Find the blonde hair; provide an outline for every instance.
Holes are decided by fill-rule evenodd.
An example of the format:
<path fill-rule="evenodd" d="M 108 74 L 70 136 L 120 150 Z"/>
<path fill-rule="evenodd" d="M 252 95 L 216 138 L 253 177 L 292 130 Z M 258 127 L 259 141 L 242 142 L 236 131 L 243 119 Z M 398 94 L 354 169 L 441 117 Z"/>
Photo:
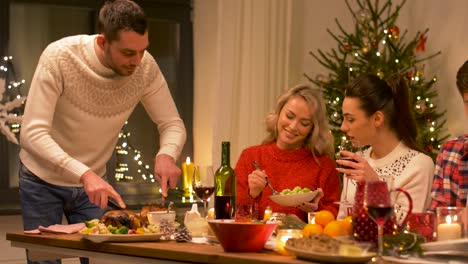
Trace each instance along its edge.
<path fill-rule="evenodd" d="M 277 124 L 279 115 L 284 106 L 292 97 L 299 96 L 303 98 L 312 112 L 312 122 L 313 126 L 310 133 L 305 140 L 304 147 L 310 150 L 314 156 L 321 155 L 326 155 L 333 157 L 334 150 L 333 143 L 333 137 L 329 128 L 328 117 L 327 119 L 325 104 L 322 96 L 322 92 L 318 89 L 314 89 L 310 85 L 302 84 L 289 89 L 278 98 L 274 112 L 268 114 L 265 121 L 266 123 L 266 129 L 269 135 L 261 142 L 264 144 L 268 144 L 277 140 Z"/>

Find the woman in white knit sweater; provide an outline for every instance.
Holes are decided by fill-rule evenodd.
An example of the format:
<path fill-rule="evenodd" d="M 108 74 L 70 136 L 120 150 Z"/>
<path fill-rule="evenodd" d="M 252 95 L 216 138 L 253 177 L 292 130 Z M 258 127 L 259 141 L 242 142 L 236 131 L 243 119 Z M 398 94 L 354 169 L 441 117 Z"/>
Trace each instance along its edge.
<path fill-rule="evenodd" d="M 413 200 L 413 212 L 421 212 L 427 209 L 430 199 L 430 191 L 434 169 L 434 164 L 431 158 L 422 152 L 416 142 L 417 130 L 416 125 L 408 98 L 408 88 L 404 79 L 398 76 L 387 82 L 374 75 L 363 75 L 355 80 L 346 90 L 342 108 L 344 118 L 341 128 L 348 138 L 359 141 L 362 146 L 369 146 L 364 152 L 359 154 L 344 151 L 340 153 L 346 156 L 350 156 L 357 161 L 337 160 L 338 164 L 351 167 L 350 169 L 336 168 L 350 180 L 343 182 L 348 183 L 347 194 L 348 200 L 353 201 L 356 189 L 353 181 L 367 181 L 392 179 L 394 188 L 402 188 L 409 192 Z M 407 211 L 407 199 L 402 195 L 396 201 L 402 212 Z M 347 206 L 341 205 L 338 218 L 347 217 Z M 342 198 L 346 195 L 342 192 Z"/>

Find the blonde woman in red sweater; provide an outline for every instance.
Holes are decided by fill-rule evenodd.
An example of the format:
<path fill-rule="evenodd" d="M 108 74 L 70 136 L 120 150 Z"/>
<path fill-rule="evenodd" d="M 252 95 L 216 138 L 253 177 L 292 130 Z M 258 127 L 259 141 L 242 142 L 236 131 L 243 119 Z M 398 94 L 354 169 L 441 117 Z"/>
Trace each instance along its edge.
<path fill-rule="evenodd" d="M 300 85 L 289 89 L 278 98 L 275 111 L 266 117 L 266 129 L 269 134 L 261 145 L 249 147 L 242 152 L 235 169 L 237 177 L 237 203 L 258 203 L 259 219 L 263 218 L 263 212 L 267 206 L 271 206 L 273 211 L 290 214 L 295 214 L 303 220 L 307 222 L 307 213 L 312 211 L 325 209 L 330 211 L 336 216 L 338 207 L 334 202 L 340 199 L 340 181 L 333 157 L 333 138 L 329 130 L 328 120 L 326 116 L 326 108 L 320 91 L 307 85 Z M 319 194 L 315 200 L 294 207 L 285 207 L 275 204 L 268 198 L 272 193 L 269 188 L 265 188 L 267 179 L 279 191 L 287 188 L 292 189 L 297 186 L 313 189 L 320 188 Z M 256 170 L 253 164 L 255 160 L 263 170 Z"/>

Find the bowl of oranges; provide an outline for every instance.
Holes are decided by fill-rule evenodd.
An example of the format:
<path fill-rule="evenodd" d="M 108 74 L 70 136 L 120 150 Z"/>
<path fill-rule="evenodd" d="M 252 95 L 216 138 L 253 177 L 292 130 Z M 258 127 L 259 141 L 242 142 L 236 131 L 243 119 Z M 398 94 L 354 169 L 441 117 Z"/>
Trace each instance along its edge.
<path fill-rule="evenodd" d="M 313 218 L 310 223 L 306 224 L 303 229 L 303 236 L 308 237 L 313 234 L 324 234 L 334 238 L 341 237 L 347 237 L 352 235 L 352 217 L 350 216 L 340 220 L 337 220 L 334 215 L 334 214 L 327 210 L 322 210 L 317 212 Z"/>

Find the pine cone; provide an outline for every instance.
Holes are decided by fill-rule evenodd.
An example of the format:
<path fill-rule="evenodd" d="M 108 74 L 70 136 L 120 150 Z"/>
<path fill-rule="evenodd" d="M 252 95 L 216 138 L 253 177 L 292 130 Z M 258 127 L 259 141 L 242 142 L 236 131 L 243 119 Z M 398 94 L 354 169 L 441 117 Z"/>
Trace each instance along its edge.
<path fill-rule="evenodd" d="M 160 223 L 160 230 L 163 235 L 163 237 L 167 240 L 171 239 L 171 237 L 175 232 L 175 228 L 173 224 L 168 222 L 166 219 L 163 219 Z"/>
<path fill-rule="evenodd" d="M 190 231 L 185 227 L 184 227 L 179 230 L 179 231 L 175 233 L 174 238 L 177 242 L 187 242 L 192 240 L 192 236 Z"/>

